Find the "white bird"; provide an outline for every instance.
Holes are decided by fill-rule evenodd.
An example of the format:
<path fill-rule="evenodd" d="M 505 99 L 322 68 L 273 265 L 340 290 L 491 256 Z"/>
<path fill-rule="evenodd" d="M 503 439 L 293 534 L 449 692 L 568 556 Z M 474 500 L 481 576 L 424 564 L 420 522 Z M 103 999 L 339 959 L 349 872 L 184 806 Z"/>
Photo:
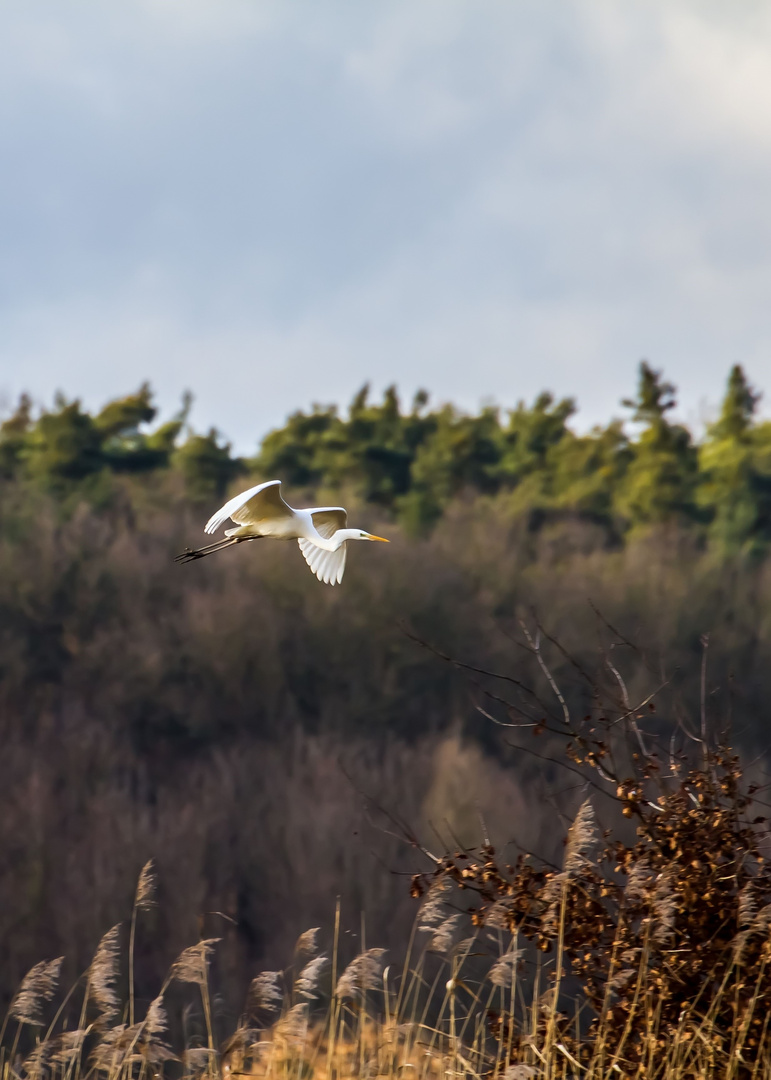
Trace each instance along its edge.
<path fill-rule="evenodd" d="M 230 518 L 238 528 L 226 530 L 225 539 L 196 550 L 188 549 L 176 557 L 176 561 L 185 562 L 198 559 L 232 545 L 265 537 L 287 540 L 297 539 L 301 551 L 311 570 L 321 582 L 333 585 L 342 581 L 346 559 L 346 545 L 348 540 L 390 541 L 359 529 L 346 528 L 348 512 L 342 507 L 291 508 L 284 500 L 281 493 L 281 480 L 271 480 L 255 486 L 233 497 L 210 518 L 203 531 L 212 535 Z"/>

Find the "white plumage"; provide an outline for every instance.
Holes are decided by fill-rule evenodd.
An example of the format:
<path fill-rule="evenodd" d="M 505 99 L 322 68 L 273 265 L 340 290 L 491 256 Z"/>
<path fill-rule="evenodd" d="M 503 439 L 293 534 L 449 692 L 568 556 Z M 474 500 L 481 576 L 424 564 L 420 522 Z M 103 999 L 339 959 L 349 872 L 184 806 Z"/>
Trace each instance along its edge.
<path fill-rule="evenodd" d="M 204 531 L 211 536 L 230 518 L 238 527 L 226 530 L 225 539 L 198 550 L 188 549 L 177 556 L 177 561 L 184 562 L 200 558 L 231 545 L 266 537 L 277 539 L 297 539 L 302 553 L 311 570 L 321 582 L 333 585 L 342 581 L 346 560 L 346 545 L 348 540 L 389 541 L 358 529 L 347 529 L 347 511 L 341 507 L 292 508 L 283 499 L 280 480 L 271 480 L 255 486 L 233 497 L 210 518 Z"/>

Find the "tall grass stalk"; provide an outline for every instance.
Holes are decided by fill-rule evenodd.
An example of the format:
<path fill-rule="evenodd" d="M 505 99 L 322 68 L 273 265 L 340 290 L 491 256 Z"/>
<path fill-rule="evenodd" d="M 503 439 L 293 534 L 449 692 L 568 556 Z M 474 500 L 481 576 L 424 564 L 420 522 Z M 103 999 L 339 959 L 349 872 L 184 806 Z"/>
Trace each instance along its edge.
<path fill-rule="evenodd" d="M 329 1015 L 328 1022 L 329 1026 L 327 1064 L 327 1080 L 332 1080 L 332 1063 L 334 1058 L 339 1016 L 339 1004 L 335 989 L 337 985 L 338 973 L 338 959 L 340 938 L 341 916 L 341 904 L 338 896 L 335 907 L 334 932 L 332 955 L 332 993 L 330 999 Z"/>

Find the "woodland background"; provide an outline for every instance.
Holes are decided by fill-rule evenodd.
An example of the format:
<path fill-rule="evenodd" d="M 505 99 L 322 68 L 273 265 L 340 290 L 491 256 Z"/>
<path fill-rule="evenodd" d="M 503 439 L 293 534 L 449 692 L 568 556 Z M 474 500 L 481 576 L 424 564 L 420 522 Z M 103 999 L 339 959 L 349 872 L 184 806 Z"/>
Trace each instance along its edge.
<path fill-rule="evenodd" d="M 265 436 L 254 458 L 238 458 L 218 432 L 197 433 L 188 426 L 189 399 L 174 420 L 157 426 L 149 385 L 92 415 L 63 396 L 42 411 L 24 397 L 0 427 L 0 851 L 0 945 L 5 999 L 32 962 L 65 953 L 71 976 L 86 967 L 100 934 L 129 913 L 138 871 L 149 857 L 157 862 L 163 896 L 138 937 L 138 994 L 151 997 L 171 959 L 200 934 L 223 936 L 220 977 L 235 1001 L 259 964 L 284 964 L 298 934 L 312 924 L 329 927 L 339 895 L 350 945 L 401 943 L 413 914 L 406 873 L 424 867 L 388 814 L 410 824 L 430 846 L 491 839 L 554 857 L 560 848 L 559 801 L 569 780 L 556 764 L 520 750 L 491 680 L 447 663 L 440 654 L 517 679 L 529 661 L 520 623 L 548 631 L 543 650 L 572 710 L 585 707 L 570 671 L 591 667 L 610 641 L 631 696 L 665 684 L 672 712 L 695 726 L 704 706 L 715 728 L 728 727 L 750 757 L 765 753 L 771 629 L 771 422 L 757 420 L 759 396 L 738 366 L 731 370 L 719 416 L 700 439 L 671 419 L 676 390 L 644 362 L 624 420 L 579 436 L 570 426 L 575 403 L 544 393 L 534 403 L 466 415 L 419 395 L 405 408 L 392 388 L 376 403 L 363 388 L 346 411 L 318 405 Z M 392 546 L 352 550 L 342 589 L 319 586 L 293 545 L 250 545 L 190 566 L 174 566 L 173 555 L 202 537 L 202 524 L 229 491 L 277 476 L 295 505 L 343 501 L 351 522 L 392 538 Z"/>

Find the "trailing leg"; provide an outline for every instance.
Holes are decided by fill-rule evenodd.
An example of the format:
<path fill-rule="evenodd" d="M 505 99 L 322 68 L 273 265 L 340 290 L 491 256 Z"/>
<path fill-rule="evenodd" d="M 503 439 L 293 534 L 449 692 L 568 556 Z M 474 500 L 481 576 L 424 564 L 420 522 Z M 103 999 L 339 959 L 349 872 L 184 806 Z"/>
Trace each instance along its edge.
<path fill-rule="evenodd" d="M 230 546 L 251 538 L 245 537 L 229 537 L 207 546 L 197 549 L 187 549 L 175 557 L 174 562 L 183 563 L 199 559 Z"/>

